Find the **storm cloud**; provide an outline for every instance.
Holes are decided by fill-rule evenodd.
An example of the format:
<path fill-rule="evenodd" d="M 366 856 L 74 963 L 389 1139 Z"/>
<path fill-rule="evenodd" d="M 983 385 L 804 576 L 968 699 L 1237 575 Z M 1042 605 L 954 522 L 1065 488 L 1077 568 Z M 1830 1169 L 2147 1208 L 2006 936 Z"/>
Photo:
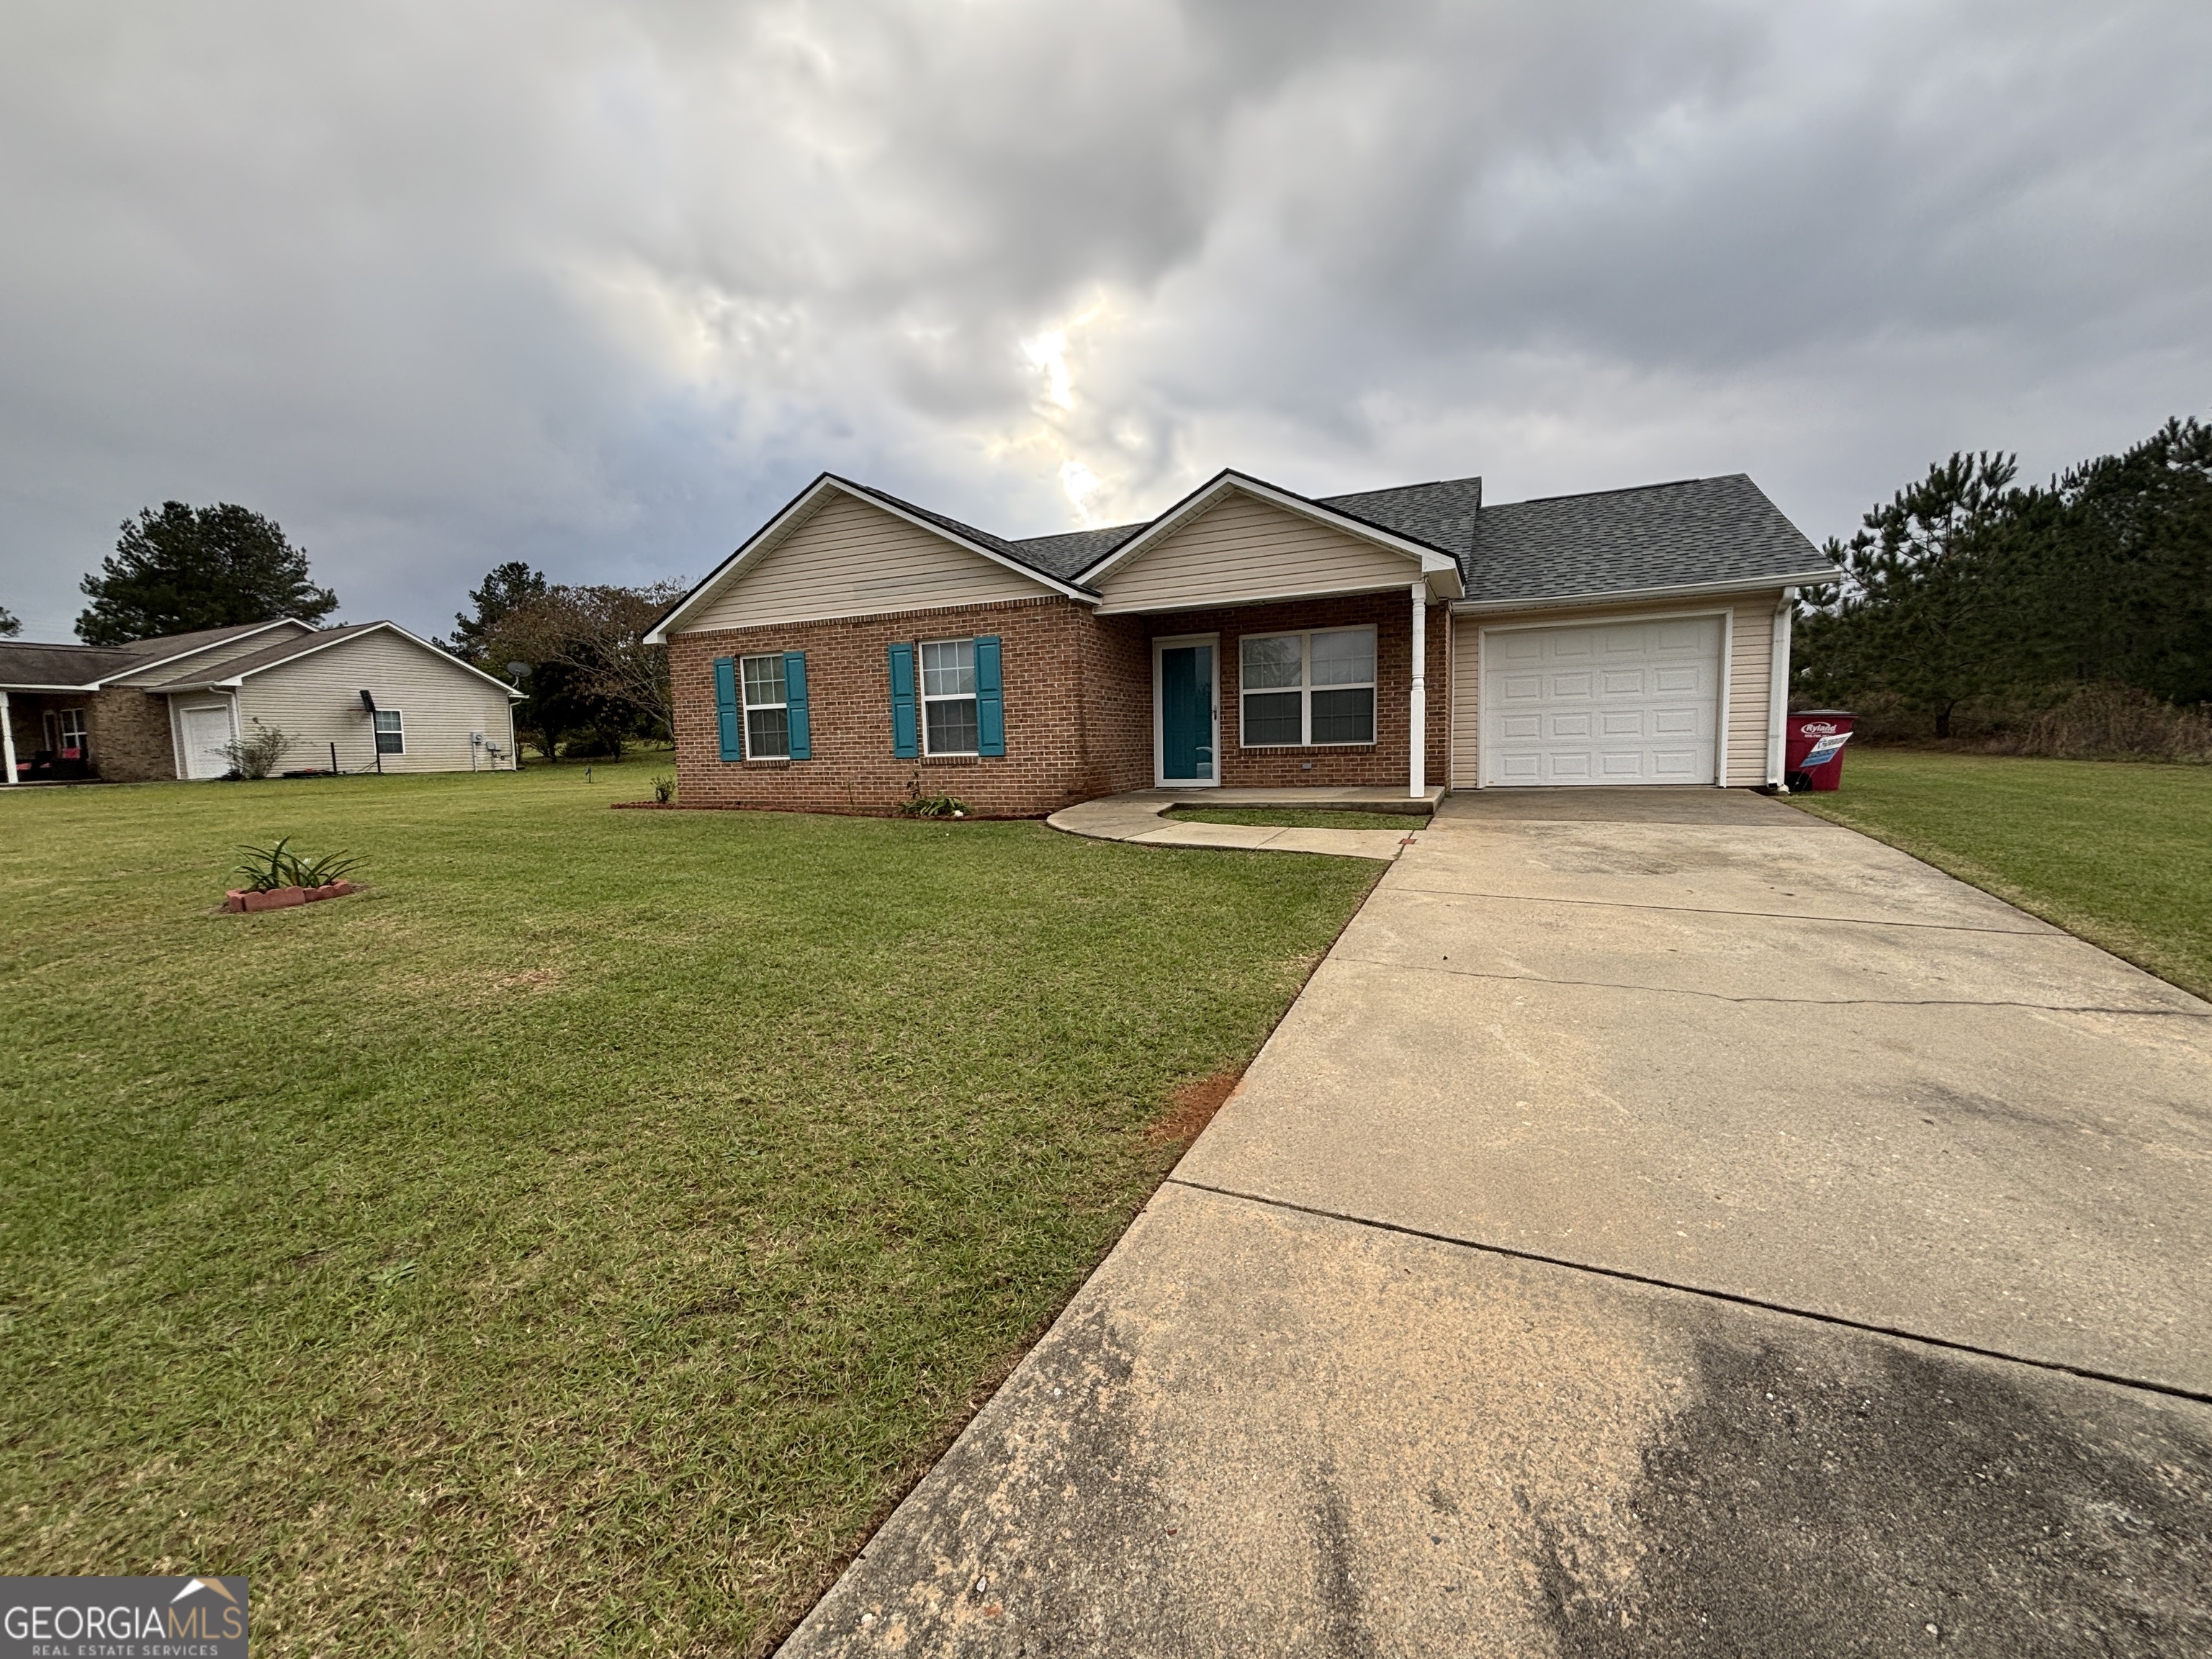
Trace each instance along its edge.
<path fill-rule="evenodd" d="M 702 573 L 817 471 L 836 469 L 1018 536 L 1148 514 L 1224 465 L 1316 494 L 1480 471 L 1492 500 L 1746 470 L 1814 537 L 1848 530 L 1867 503 L 1953 447 L 2016 448 L 2033 476 L 2212 404 L 2212 9 L 2191 3 L 1753 5 L 1705 0 L 1326 5 L 1296 0 L 850 0 L 850 3 L 201 3 L 184 9 L 13 0 L 0 27 L 0 598 L 37 637 L 67 637 L 77 582 L 142 504 L 234 499 L 281 519 L 356 619 L 383 616 L 437 632 L 485 568 L 521 556 L 567 579 L 637 580 Z"/>

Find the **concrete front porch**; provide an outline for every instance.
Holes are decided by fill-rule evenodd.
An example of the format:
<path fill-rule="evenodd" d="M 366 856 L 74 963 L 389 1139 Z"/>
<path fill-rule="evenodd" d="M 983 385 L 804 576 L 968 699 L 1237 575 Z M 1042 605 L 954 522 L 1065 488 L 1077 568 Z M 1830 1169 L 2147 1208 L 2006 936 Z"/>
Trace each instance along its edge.
<path fill-rule="evenodd" d="M 1163 817 L 1171 807 L 1277 807 L 1390 814 L 1432 812 L 1447 793 L 1441 786 L 1413 792 L 1385 785 L 1270 788 L 1158 788 L 1126 792 L 1079 804 L 1051 815 L 1046 821 L 1052 828 L 1093 838 L 1164 845 L 1313 853 L 1395 860 L 1413 832 L 1397 829 L 1367 830 L 1278 827 L 1178 822 Z"/>

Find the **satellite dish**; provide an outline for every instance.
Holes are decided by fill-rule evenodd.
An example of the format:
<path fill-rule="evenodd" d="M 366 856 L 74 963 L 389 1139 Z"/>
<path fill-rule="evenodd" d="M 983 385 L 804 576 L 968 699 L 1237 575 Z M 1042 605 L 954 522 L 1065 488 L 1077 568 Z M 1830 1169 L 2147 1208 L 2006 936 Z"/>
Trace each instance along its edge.
<path fill-rule="evenodd" d="M 519 679 L 528 676 L 531 671 L 531 665 L 517 660 L 509 662 L 505 665 L 511 678 Z"/>

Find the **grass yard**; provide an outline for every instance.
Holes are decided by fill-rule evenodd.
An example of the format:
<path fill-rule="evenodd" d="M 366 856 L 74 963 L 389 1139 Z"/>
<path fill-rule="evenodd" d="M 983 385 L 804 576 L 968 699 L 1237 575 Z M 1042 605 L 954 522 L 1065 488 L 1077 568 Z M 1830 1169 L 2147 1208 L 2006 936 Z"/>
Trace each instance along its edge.
<path fill-rule="evenodd" d="M 1132 847 L 1060 835 L 1039 826 L 605 809 L 647 793 L 655 760 L 503 775 L 10 791 L 0 795 L 0 1105 L 11 1170 L 0 1200 L 0 1572 L 247 1572 L 259 1652 L 696 1654 L 756 1651 L 781 1627 L 1117 1237 L 1179 1150 L 1158 1127 L 1176 1090 L 1248 1060 L 1376 876 L 1367 861 Z M 362 854 L 366 895 L 258 916 L 212 915 L 240 842 Z"/>
<path fill-rule="evenodd" d="M 1181 821 L 1266 827 L 1413 830 L 1428 828 L 1431 818 L 1426 815 L 1288 807 L 1170 807 L 1163 817 Z"/>
<path fill-rule="evenodd" d="M 2212 997 L 2212 767 L 2051 760 L 1854 748 L 1847 753 L 1843 787 L 1834 793 L 1792 796 L 1793 803 L 1887 842 L 2203 996 Z"/>

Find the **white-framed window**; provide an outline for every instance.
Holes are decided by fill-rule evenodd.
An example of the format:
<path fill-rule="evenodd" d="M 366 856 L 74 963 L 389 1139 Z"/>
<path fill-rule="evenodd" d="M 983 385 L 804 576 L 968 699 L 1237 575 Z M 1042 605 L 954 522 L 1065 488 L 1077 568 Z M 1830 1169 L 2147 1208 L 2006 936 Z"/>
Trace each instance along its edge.
<path fill-rule="evenodd" d="M 778 653 L 740 659 L 740 680 L 744 709 L 746 757 L 752 760 L 790 758 L 788 696 L 784 655 Z"/>
<path fill-rule="evenodd" d="M 1365 627 L 1246 637 L 1240 641 L 1241 744 L 1242 747 L 1361 745 L 1376 742 L 1376 629 Z"/>
<path fill-rule="evenodd" d="M 404 755 L 404 724 L 402 714 L 399 710 L 379 708 L 373 713 L 375 752 L 380 755 Z"/>
<path fill-rule="evenodd" d="M 61 710 L 58 715 L 58 750 L 62 758 L 83 758 L 88 746 L 88 729 L 86 711 L 81 708 Z"/>
<path fill-rule="evenodd" d="M 975 640 L 967 639 L 921 642 L 924 750 L 929 756 L 978 754 L 980 739 Z"/>

